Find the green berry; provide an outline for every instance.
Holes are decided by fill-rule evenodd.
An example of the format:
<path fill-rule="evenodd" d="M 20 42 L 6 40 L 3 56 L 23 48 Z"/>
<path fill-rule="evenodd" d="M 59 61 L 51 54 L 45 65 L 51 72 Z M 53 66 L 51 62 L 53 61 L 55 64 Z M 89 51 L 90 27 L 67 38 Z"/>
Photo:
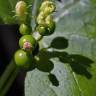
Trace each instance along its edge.
<path fill-rule="evenodd" d="M 46 35 L 47 28 L 46 27 L 42 25 L 38 25 L 36 29 L 36 31 L 40 33 L 40 35 L 44 35 L 42 36 Z"/>
<path fill-rule="evenodd" d="M 21 24 L 19 30 L 22 35 L 25 35 L 30 34 L 30 31 L 27 25 L 23 24 Z"/>
<path fill-rule="evenodd" d="M 53 34 L 53 33 L 55 29 L 54 25 L 55 27 L 55 23 L 53 22 L 51 22 L 50 25 L 45 26 L 39 25 L 38 25 L 36 29 L 37 31 L 37 33 L 38 31 L 40 35 L 45 36 Z M 51 23 L 52 23 L 52 24 L 51 25 Z"/>
<path fill-rule="evenodd" d="M 42 35 L 45 36 L 53 34 L 53 33 L 55 29 L 55 22 L 53 21 L 53 17 L 50 15 L 48 15 L 45 19 L 45 25 L 39 25 L 37 28 L 38 32 Z"/>
<path fill-rule="evenodd" d="M 16 15 L 20 17 L 23 17 L 25 15 L 27 7 L 26 3 L 23 1 L 18 1 L 15 7 Z"/>
<path fill-rule="evenodd" d="M 37 42 L 36 41 L 32 35 L 25 35 L 21 37 L 19 41 L 19 44 L 20 48 L 21 48 L 25 50 L 30 50 L 28 51 L 33 50 L 34 50 L 35 47 Z"/>
<path fill-rule="evenodd" d="M 16 51 L 15 56 L 14 54 L 14 59 L 17 66 L 22 67 L 28 68 L 32 63 L 32 58 L 28 53 L 23 50 L 19 49 L 21 50 Z"/>
<path fill-rule="evenodd" d="M 48 15 L 45 19 L 45 25 L 38 25 L 36 29 L 37 33 L 38 31 L 40 35 L 45 36 L 53 34 L 53 33 L 55 29 L 55 22 L 53 21 L 53 17 L 50 15 Z"/>

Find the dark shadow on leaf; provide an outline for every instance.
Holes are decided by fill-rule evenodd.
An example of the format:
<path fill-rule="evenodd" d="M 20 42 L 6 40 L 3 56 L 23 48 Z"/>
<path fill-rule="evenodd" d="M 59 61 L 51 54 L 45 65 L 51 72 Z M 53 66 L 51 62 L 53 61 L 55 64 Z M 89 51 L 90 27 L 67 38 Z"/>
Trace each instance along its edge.
<path fill-rule="evenodd" d="M 92 73 L 88 72 L 87 68 L 83 66 L 80 64 L 74 62 L 73 61 L 70 65 L 73 71 L 77 74 L 83 75 L 89 79 L 93 76 L 90 74 Z"/>
<path fill-rule="evenodd" d="M 93 62 L 92 60 L 84 56 L 73 54 L 75 55 L 70 55 L 71 63 L 70 61 L 70 66 L 71 66 L 75 73 L 82 75 L 85 75 L 89 80 L 92 76 L 91 74 L 87 69 L 87 68 L 92 66 L 90 64 L 94 63 Z"/>
<path fill-rule="evenodd" d="M 62 56 L 59 58 L 61 62 L 70 64 L 71 67 L 73 71 L 77 74 L 83 75 L 87 77 L 89 80 L 92 76 L 91 74 L 87 69 L 87 68 L 92 66 L 90 64 L 94 63 L 93 62 L 92 60 L 84 56 L 80 55 L 73 54 L 71 55 L 66 56 L 68 57 Z"/>
<path fill-rule="evenodd" d="M 84 56 L 79 55 L 75 54 L 71 55 L 70 54 L 70 58 L 74 61 L 86 67 L 86 66 L 90 67 L 90 64 L 94 62 L 90 59 Z"/>
<path fill-rule="evenodd" d="M 54 67 L 54 65 L 52 61 L 50 60 L 53 58 L 58 58 L 60 62 L 62 62 L 64 64 L 69 64 L 73 71 L 74 72 L 77 74 L 84 76 L 89 79 L 92 78 L 92 75 L 88 69 L 90 69 L 92 63 L 94 63 L 93 60 L 90 59 L 90 58 L 77 54 L 70 54 L 64 51 L 54 51 L 56 50 L 49 51 L 46 49 L 51 48 L 60 49 L 58 50 L 63 49 L 64 49 L 68 47 L 68 40 L 62 37 L 56 37 L 52 42 L 50 46 L 51 47 L 49 47 L 45 49 L 45 48 L 40 50 L 38 55 L 34 57 L 36 58 L 34 59 L 35 63 L 35 68 L 36 68 L 41 71 L 45 72 L 49 72 L 49 76 L 48 74 L 49 79 L 54 86 L 59 86 L 59 82 L 54 74 L 51 74 L 51 72 Z"/>
<path fill-rule="evenodd" d="M 76 74 L 80 74 L 81 75 L 86 76 L 86 78 L 90 79 L 92 76 L 90 72 L 89 73 L 88 68 L 90 68 L 92 63 L 94 62 L 89 58 L 78 54 L 68 54 L 68 53 L 63 51 L 63 52 L 56 51 L 50 52 L 47 51 L 46 53 L 49 54 L 49 58 L 50 56 L 49 60 L 51 58 L 58 57 L 61 62 L 65 63 L 70 64 L 70 65 L 72 69 Z M 53 41 L 52 41 L 50 46 L 53 48 L 58 49 L 64 49 L 68 47 L 68 40 L 63 37 L 55 37 L 57 38 L 53 39 Z"/>
<path fill-rule="evenodd" d="M 71 67 L 73 71 L 77 74 L 82 75 L 89 79 L 93 76 L 91 74 L 88 70 L 88 67 L 91 67 L 91 64 L 94 62 L 92 60 L 84 56 L 80 55 L 73 54 L 71 55 L 65 55 L 67 56 L 61 55 L 59 58 L 59 59 L 61 62 L 70 64 Z"/>
<path fill-rule="evenodd" d="M 50 73 L 49 76 L 48 74 L 49 79 L 54 86 L 59 86 L 59 82 L 56 77 L 55 75 Z"/>
<path fill-rule="evenodd" d="M 54 67 L 53 63 L 48 59 L 51 58 L 47 55 L 49 54 L 47 54 L 43 51 L 40 51 L 37 58 L 39 58 L 39 60 L 36 60 L 35 65 L 36 63 L 36 68 L 44 72 L 50 72 Z"/>
<path fill-rule="evenodd" d="M 53 40 L 51 43 L 50 47 L 57 49 L 64 49 L 68 47 L 68 40 L 63 37 L 57 37 L 54 39 Z"/>
<path fill-rule="evenodd" d="M 92 77 L 92 76 L 88 69 L 89 67 L 90 69 L 91 65 L 93 62 L 90 58 L 77 54 L 70 54 L 64 51 L 60 52 L 61 51 L 54 51 L 50 52 L 46 49 L 42 49 L 41 51 L 40 49 L 39 56 L 38 54 L 39 59 L 40 60 L 36 61 L 36 67 L 40 70 L 46 72 L 51 72 L 51 71 L 54 67 L 53 61 L 52 63 L 50 60 L 51 59 L 57 57 L 59 58 L 60 62 L 63 62 L 65 64 L 70 64 L 71 69 L 72 67 L 73 72 L 75 72 L 77 74 L 82 75 L 89 79 Z M 68 47 L 68 40 L 62 37 L 56 37 L 52 42 L 49 48 L 51 47 L 53 48 L 60 49 L 64 49 Z"/>

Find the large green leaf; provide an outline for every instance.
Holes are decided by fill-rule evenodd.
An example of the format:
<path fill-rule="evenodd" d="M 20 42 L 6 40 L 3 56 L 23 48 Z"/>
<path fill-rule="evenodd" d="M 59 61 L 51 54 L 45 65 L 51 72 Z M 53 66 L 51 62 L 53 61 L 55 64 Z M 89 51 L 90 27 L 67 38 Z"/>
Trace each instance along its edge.
<path fill-rule="evenodd" d="M 90 1 L 86 0 L 65 0 L 61 2 L 63 3 L 56 2 L 58 9 L 57 8 L 57 13 L 55 15 L 55 20 L 57 23 L 56 30 L 54 34 L 50 36 L 46 37 L 42 40 L 42 45 L 44 48 L 40 50 L 40 51 L 37 57 L 38 61 L 36 61 L 36 68 L 33 70 L 28 72 L 25 79 L 25 96 L 96 96 L 96 87 L 95 89 L 96 83 L 96 34 L 96 27 L 95 29 L 96 23 L 96 16 L 95 7 L 91 5 Z"/>

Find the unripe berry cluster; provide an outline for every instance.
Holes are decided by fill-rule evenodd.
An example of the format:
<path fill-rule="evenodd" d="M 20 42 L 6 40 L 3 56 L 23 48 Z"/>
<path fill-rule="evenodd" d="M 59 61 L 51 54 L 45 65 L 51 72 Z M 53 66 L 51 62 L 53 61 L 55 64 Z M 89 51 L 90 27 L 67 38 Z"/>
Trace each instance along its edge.
<path fill-rule="evenodd" d="M 33 32 L 31 32 L 30 28 L 26 23 L 25 25 L 25 21 L 21 23 L 19 29 L 20 33 L 22 36 L 19 41 L 19 43 L 20 49 L 15 53 L 14 58 L 15 62 L 17 66 L 25 67 L 29 68 L 32 63 L 32 58 L 34 57 L 33 54 L 34 56 L 34 51 L 38 45 L 39 38 L 38 40 L 38 38 L 36 39 L 33 34 Z M 43 37 L 44 36 L 49 35 L 53 33 L 55 29 L 55 22 L 53 20 L 52 13 L 55 11 L 56 7 L 55 9 L 55 4 L 51 1 L 50 1 L 47 0 L 43 2 L 40 7 L 39 11 L 40 11 L 37 17 L 37 24 L 35 29 L 34 30 Z M 25 15 L 26 15 L 25 13 L 27 12 L 26 8 L 27 4 L 23 1 L 18 1 L 15 8 L 16 14 L 20 19 L 24 17 L 25 20 Z"/>
<path fill-rule="evenodd" d="M 49 0 L 45 1 L 41 4 L 40 11 L 39 9 L 40 12 L 37 17 L 37 24 L 36 29 L 39 33 L 40 35 L 44 36 L 49 35 L 53 33 L 55 29 L 55 23 L 53 19 L 52 13 L 55 12 L 56 6 L 55 8 L 55 4 L 51 1 L 47 1 Z"/>

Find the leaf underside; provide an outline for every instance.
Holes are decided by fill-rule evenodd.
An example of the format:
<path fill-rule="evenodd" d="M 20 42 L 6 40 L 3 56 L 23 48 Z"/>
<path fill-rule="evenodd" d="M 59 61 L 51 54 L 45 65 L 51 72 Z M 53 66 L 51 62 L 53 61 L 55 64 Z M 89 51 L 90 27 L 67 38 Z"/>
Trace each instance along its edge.
<path fill-rule="evenodd" d="M 55 13 L 56 29 L 56 30 L 53 35 L 46 37 L 42 40 L 42 44 L 44 48 L 45 49 L 41 49 L 38 55 L 39 59 L 40 59 L 37 63 L 37 65 L 35 69 L 27 73 L 25 81 L 25 96 L 96 96 L 96 87 L 95 89 L 96 83 L 96 62 L 96 43 L 95 45 L 96 39 L 96 31 L 95 24 L 96 20 L 95 8 L 90 1 L 86 0 L 73 0 L 73 2 L 70 0 L 62 0 L 61 4 L 60 2 L 55 1 L 57 5 L 57 12 Z"/>

